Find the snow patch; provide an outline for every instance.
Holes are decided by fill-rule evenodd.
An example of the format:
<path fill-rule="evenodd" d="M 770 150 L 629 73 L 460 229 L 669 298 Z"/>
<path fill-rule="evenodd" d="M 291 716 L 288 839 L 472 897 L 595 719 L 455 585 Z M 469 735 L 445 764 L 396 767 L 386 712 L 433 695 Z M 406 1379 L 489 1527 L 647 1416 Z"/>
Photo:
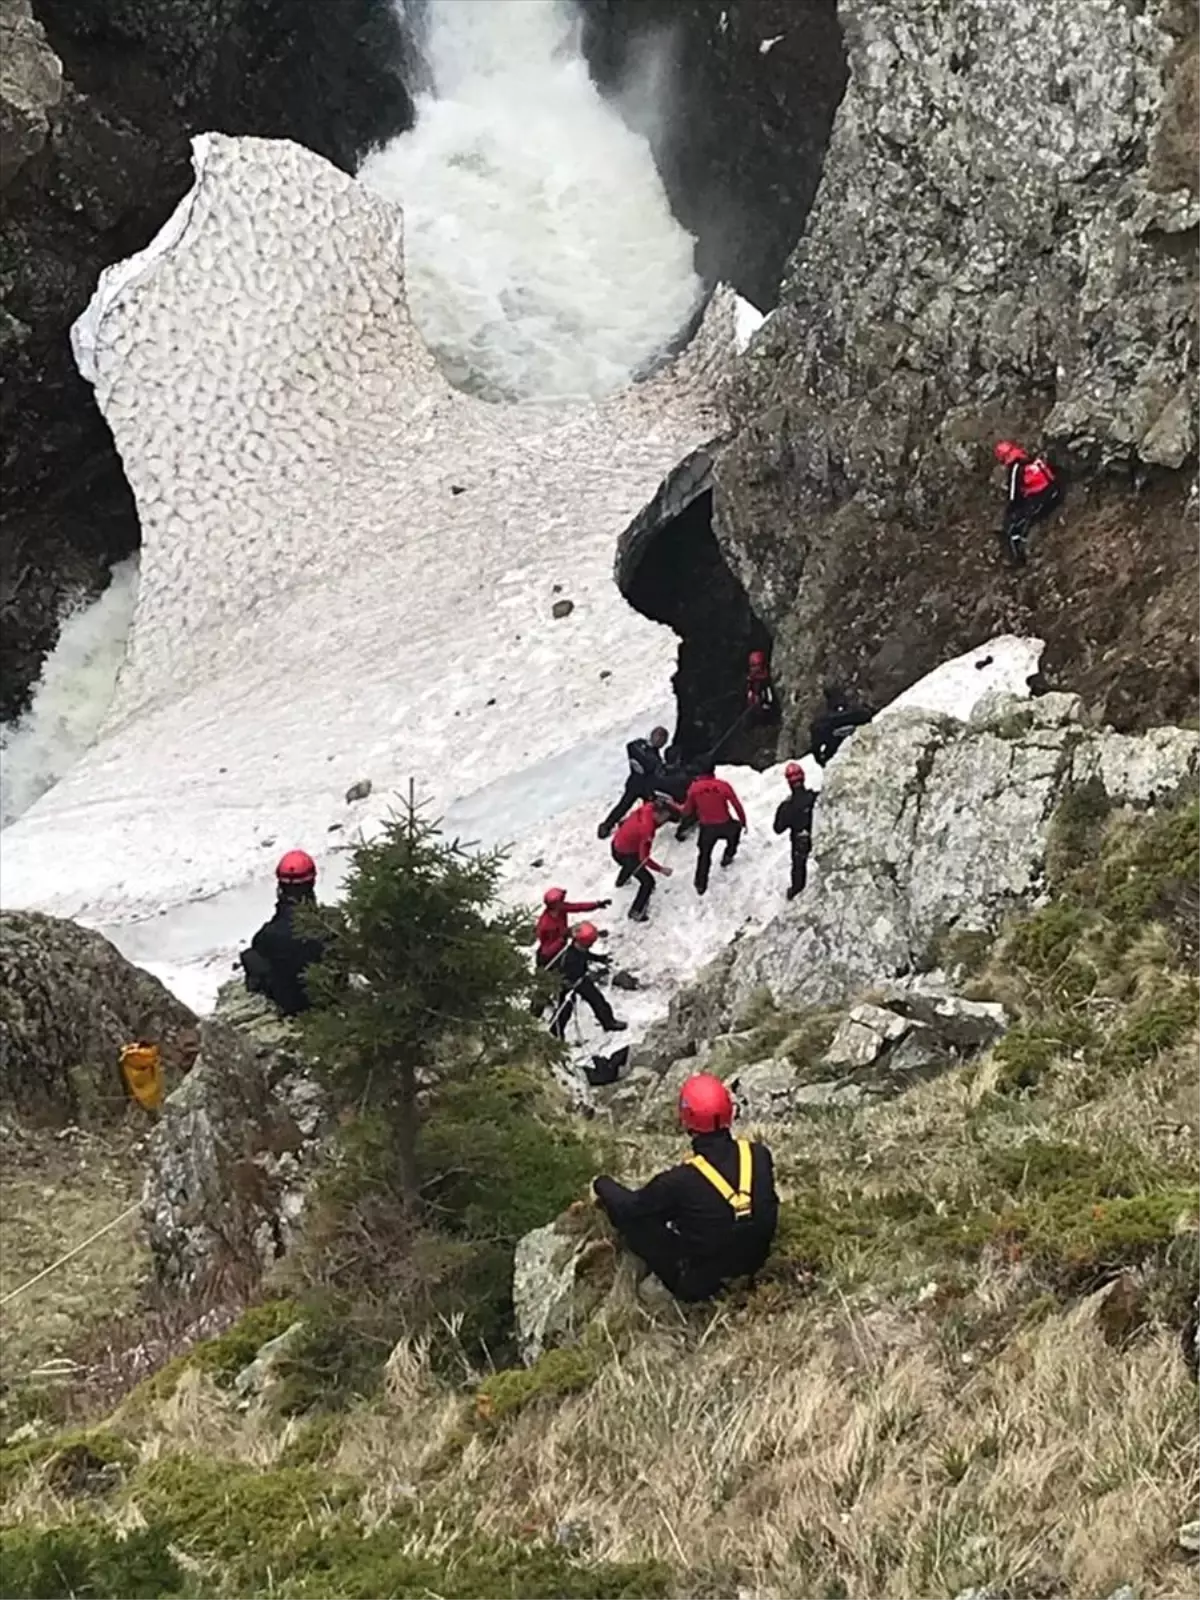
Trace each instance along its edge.
<path fill-rule="evenodd" d="M 153 274 L 160 260 L 175 248 L 186 232 L 203 178 L 211 148 L 212 135 L 203 132 L 191 139 L 193 185 L 158 232 L 142 250 L 103 269 L 91 299 L 70 330 L 72 353 L 81 376 L 90 383 L 96 383 L 97 357 L 104 323 L 111 310 Z"/>
<path fill-rule="evenodd" d="M 739 352 L 745 351 L 754 335 L 766 320 L 766 316 L 747 300 L 739 296 L 735 302 L 735 342 Z"/>

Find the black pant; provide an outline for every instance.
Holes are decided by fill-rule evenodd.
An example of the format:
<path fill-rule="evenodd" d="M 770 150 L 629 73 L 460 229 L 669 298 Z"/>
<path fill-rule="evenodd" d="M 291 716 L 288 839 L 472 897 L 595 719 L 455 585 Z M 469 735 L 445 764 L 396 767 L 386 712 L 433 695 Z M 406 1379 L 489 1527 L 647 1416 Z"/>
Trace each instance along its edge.
<path fill-rule="evenodd" d="M 697 859 L 693 884 L 699 894 L 704 894 L 708 885 L 712 856 L 717 843 L 722 840 L 726 843 L 721 865 L 729 865 L 736 856 L 743 826 L 733 818 L 723 823 L 699 825 Z"/>
<path fill-rule="evenodd" d="M 636 877 L 639 887 L 629 911 L 631 917 L 640 916 L 647 908 L 650 898 L 656 887 L 653 874 L 646 866 L 640 865 L 637 857 L 632 854 L 619 853 L 614 845 L 612 852 L 613 859 L 620 869 L 616 883 L 617 888 L 624 887 L 632 878 Z"/>
<path fill-rule="evenodd" d="M 654 790 L 653 781 L 646 775 L 631 773 L 627 779 L 621 796 L 610 812 L 600 825 L 600 836 L 604 837 L 611 833 L 635 803 L 652 797 Z"/>
<path fill-rule="evenodd" d="M 564 983 L 556 1011 L 551 1023 L 550 1030 L 555 1037 L 564 1038 L 567 1025 L 574 1012 L 577 999 L 581 999 L 588 1005 L 603 1028 L 611 1029 L 616 1019 L 611 1007 L 603 994 L 590 977 L 585 976 L 574 984 Z"/>
<path fill-rule="evenodd" d="M 1048 516 L 1062 500 L 1062 490 L 1060 484 L 1052 483 L 1035 495 L 1025 496 L 1007 508 L 1003 531 L 1003 541 L 1012 560 L 1019 565 L 1025 561 L 1025 545 L 1030 525 Z"/>
<path fill-rule="evenodd" d="M 700 1268 L 684 1254 L 677 1234 L 665 1223 L 655 1219 L 616 1224 L 617 1231 L 626 1247 L 641 1259 L 650 1270 L 677 1299 L 686 1302 L 697 1302 L 712 1298 L 722 1287 L 721 1280 L 708 1271 Z"/>
<path fill-rule="evenodd" d="M 802 892 L 806 885 L 808 860 L 811 847 L 811 838 L 809 834 L 795 831 L 791 836 L 791 874 L 788 898 L 793 898 Z"/>

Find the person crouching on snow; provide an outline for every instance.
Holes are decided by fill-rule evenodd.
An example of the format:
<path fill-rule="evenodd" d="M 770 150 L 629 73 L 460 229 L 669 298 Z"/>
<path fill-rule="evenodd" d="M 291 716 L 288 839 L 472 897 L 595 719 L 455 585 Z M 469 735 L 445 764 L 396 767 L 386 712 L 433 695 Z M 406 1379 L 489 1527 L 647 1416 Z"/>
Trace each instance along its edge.
<path fill-rule="evenodd" d="M 655 834 L 669 815 L 668 802 L 648 800 L 644 802 L 619 825 L 613 837 L 611 851 L 619 870 L 616 887 L 624 887 L 633 877 L 637 878 L 639 888 L 628 913 L 630 920 L 646 921 L 649 902 L 655 890 L 654 873 L 669 877 L 673 869 L 655 862 L 650 854 Z"/>

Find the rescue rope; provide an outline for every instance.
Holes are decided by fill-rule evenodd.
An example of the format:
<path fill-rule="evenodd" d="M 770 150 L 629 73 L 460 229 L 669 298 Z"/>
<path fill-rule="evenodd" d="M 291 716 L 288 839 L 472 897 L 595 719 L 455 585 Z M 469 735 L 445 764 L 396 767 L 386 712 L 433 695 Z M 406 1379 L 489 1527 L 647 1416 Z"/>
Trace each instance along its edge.
<path fill-rule="evenodd" d="M 141 1204 L 140 1198 L 87 1238 L 32 1277 L 0 1298 L 0 1308 L 11 1300 L 49 1275 L 82 1252 L 97 1240 L 139 1209 Z"/>

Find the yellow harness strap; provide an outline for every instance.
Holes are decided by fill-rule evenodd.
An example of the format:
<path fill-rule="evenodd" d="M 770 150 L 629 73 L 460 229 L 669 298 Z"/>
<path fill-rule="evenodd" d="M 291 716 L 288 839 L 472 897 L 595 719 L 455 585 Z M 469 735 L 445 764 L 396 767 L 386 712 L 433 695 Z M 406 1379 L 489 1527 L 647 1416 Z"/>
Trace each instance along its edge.
<path fill-rule="evenodd" d="M 707 1159 L 699 1155 L 693 1155 L 687 1162 L 705 1177 L 732 1208 L 738 1221 L 751 1216 L 752 1202 L 751 1196 L 753 1163 L 751 1143 L 747 1140 L 738 1138 L 739 1167 L 738 1186 L 736 1191 Z"/>

